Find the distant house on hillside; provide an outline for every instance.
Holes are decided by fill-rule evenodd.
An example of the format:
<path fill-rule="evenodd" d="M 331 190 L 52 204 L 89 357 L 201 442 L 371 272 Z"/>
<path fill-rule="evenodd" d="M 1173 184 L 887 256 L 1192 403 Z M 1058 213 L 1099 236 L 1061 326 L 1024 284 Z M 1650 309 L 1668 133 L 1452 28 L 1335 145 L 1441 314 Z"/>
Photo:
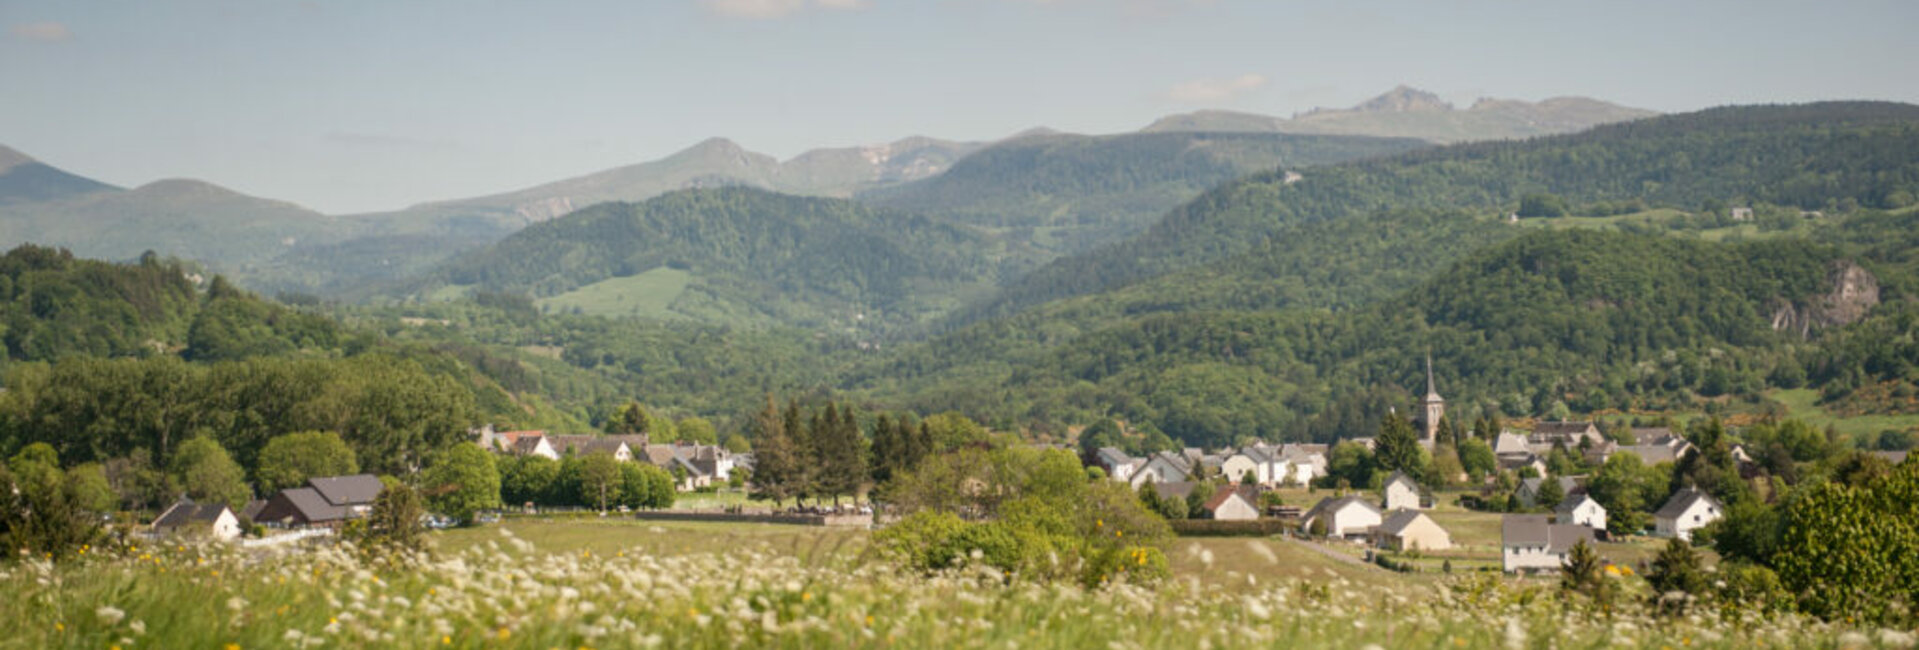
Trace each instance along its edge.
<path fill-rule="evenodd" d="M 1594 544 L 1595 532 L 1593 528 L 1572 524 L 1553 524 L 1543 515 L 1506 515 L 1502 521 L 1502 567 L 1507 573 L 1528 572 L 1555 572 L 1561 570 L 1572 547 L 1582 540 Z"/>
<path fill-rule="evenodd" d="M 197 504 L 190 499 L 182 498 L 159 516 L 152 524 L 154 533 L 164 535 L 205 535 L 213 539 L 224 541 L 236 539 L 241 535 L 240 520 L 226 504 Z"/>
<path fill-rule="evenodd" d="M 1382 489 L 1383 503 L 1384 509 L 1388 511 L 1404 509 L 1412 509 L 1416 510 L 1422 508 L 1422 492 L 1418 484 L 1402 471 L 1395 471 L 1385 482 Z"/>
<path fill-rule="evenodd" d="M 1569 449 L 1578 449 L 1584 444 L 1598 444 L 1604 442 L 1605 438 L 1593 422 L 1541 422 L 1536 425 L 1528 438 L 1528 443 L 1536 445 L 1563 445 Z"/>
<path fill-rule="evenodd" d="M 1749 207 L 1732 207 L 1730 210 L 1730 218 L 1734 221 L 1749 221 L 1753 220 L 1754 216 L 1753 210 Z"/>
<path fill-rule="evenodd" d="M 678 490 L 689 491 L 729 481 L 735 465 L 732 454 L 722 447 L 711 445 L 698 445 L 686 443 L 644 445 L 639 456 L 646 462 L 666 470 L 679 476 Z"/>
<path fill-rule="evenodd" d="M 1363 537 L 1382 522 L 1383 513 L 1367 500 L 1357 495 L 1324 498 L 1303 516 L 1302 525 L 1311 532 L 1317 522 L 1323 522 L 1326 535 L 1330 537 Z"/>
<path fill-rule="evenodd" d="M 1434 551 L 1451 549 L 1452 545 L 1449 533 L 1424 513 L 1416 510 L 1396 510 L 1387 514 L 1373 532 L 1372 537 L 1375 547 L 1404 551 L 1409 550 Z"/>
<path fill-rule="evenodd" d="M 1095 452 L 1094 463 L 1104 469 L 1110 479 L 1123 482 L 1129 482 L 1134 472 L 1139 469 L 1140 463 L 1122 450 L 1115 447 L 1102 447 Z"/>
<path fill-rule="evenodd" d="M 1131 476 L 1130 483 L 1135 487 L 1144 483 L 1171 482 L 1180 482 L 1192 480 L 1193 463 L 1184 456 L 1170 452 L 1158 452 L 1147 458 L 1146 462 Z"/>
<path fill-rule="evenodd" d="M 1259 518 L 1259 511 L 1251 489 L 1237 485 L 1228 485 L 1220 487 L 1211 498 L 1202 506 L 1211 519 L 1233 521 L 1253 520 Z"/>
<path fill-rule="evenodd" d="M 1718 501 L 1703 491 L 1690 487 L 1677 491 L 1655 514 L 1655 534 L 1664 537 L 1673 537 L 1683 540 L 1691 540 L 1692 531 L 1724 517 L 1724 508 Z"/>
<path fill-rule="evenodd" d="M 634 460 L 634 446 L 644 448 L 647 444 L 647 435 L 588 435 L 556 435 L 547 437 L 551 445 L 560 455 L 583 456 L 598 452 L 609 453 L 616 461 L 627 462 Z"/>
<path fill-rule="evenodd" d="M 1599 530 L 1605 530 L 1607 526 L 1607 510 L 1589 495 L 1582 491 L 1563 500 L 1555 510 L 1558 523 L 1568 523 L 1585 526 Z"/>
<path fill-rule="evenodd" d="M 269 498 L 257 515 L 255 522 L 280 527 L 337 526 L 349 519 L 362 517 L 370 512 L 373 502 L 384 487 L 377 477 L 369 473 L 349 476 L 311 478 L 307 486 L 282 490 Z"/>

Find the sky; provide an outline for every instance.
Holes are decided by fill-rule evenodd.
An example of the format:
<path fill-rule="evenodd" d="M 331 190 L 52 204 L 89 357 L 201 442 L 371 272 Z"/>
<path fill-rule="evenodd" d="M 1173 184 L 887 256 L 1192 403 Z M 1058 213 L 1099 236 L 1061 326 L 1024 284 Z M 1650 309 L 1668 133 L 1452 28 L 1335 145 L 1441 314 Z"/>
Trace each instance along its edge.
<path fill-rule="evenodd" d="M 1166 114 L 1216 107 L 1284 116 L 1321 106 L 1349 107 L 1402 83 L 1434 92 L 1462 107 L 1483 96 L 1529 100 L 1574 94 L 1668 113 L 1731 104 L 1868 98 L 1919 103 L 1919 1 L 1791 2 L 1768 0 L 1638 2 L 1163 0 L 626 0 L 597 2 L 174 0 L 0 0 L 0 142 L 70 172 L 130 188 L 164 178 L 194 178 L 336 214 L 395 209 L 421 202 L 496 193 L 662 157 L 716 135 L 784 160 L 809 148 L 881 143 L 916 134 L 984 142 L 1039 125 L 1079 133 L 1130 132 Z"/>

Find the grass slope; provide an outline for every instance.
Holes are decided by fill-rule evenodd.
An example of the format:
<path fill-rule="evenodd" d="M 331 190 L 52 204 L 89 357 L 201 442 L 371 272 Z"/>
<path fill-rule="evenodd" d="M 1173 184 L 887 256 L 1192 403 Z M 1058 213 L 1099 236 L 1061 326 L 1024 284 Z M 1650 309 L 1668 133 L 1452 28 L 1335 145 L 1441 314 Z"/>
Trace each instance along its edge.
<path fill-rule="evenodd" d="M 537 300 L 536 304 L 544 309 L 591 315 L 660 318 L 684 317 L 671 309 L 673 304 L 685 291 L 692 280 L 691 274 L 683 270 L 662 267 L 649 270 L 636 275 L 608 279 L 586 285 L 562 294 Z"/>

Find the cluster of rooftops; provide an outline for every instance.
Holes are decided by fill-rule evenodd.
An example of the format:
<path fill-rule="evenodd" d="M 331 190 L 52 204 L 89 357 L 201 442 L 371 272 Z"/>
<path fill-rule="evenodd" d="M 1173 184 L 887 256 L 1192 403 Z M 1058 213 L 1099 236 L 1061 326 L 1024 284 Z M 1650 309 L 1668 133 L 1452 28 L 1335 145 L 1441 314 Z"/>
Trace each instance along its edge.
<path fill-rule="evenodd" d="M 508 455 L 541 457 L 557 460 L 567 456 L 583 456 L 595 453 L 607 453 L 619 462 L 644 462 L 667 470 L 680 477 L 679 490 L 691 490 L 730 480 L 734 468 L 751 468 L 752 458 L 750 453 L 735 454 L 720 446 L 688 443 L 654 444 L 646 434 L 579 434 L 557 435 L 541 431 L 495 431 L 490 425 L 474 431 L 477 444 L 490 451 Z"/>

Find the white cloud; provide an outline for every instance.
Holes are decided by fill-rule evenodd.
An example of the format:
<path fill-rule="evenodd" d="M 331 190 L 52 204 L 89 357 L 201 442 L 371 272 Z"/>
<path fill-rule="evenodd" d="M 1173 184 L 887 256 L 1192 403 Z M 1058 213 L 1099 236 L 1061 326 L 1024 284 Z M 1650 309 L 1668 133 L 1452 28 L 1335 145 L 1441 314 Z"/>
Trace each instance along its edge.
<path fill-rule="evenodd" d="M 761 20 L 780 19 L 810 9 L 845 10 L 862 9 L 869 5 L 869 0 L 700 0 L 700 4 L 713 13 L 724 17 Z"/>
<path fill-rule="evenodd" d="M 1263 87 L 1268 81 L 1262 74 L 1248 73 L 1229 79 L 1200 79 L 1177 84 L 1167 92 L 1167 98 L 1175 101 L 1187 103 L 1214 103 L 1230 101 L 1245 93 Z"/>
<path fill-rule="evenodd" d="M 57 22 L 38 22 L 11 25 L 8 30 L 9 34 L 19 39 L 46 42 L 57 42 L 70 40 L 74 37 L 71 31 L 65 24 Z"/>

